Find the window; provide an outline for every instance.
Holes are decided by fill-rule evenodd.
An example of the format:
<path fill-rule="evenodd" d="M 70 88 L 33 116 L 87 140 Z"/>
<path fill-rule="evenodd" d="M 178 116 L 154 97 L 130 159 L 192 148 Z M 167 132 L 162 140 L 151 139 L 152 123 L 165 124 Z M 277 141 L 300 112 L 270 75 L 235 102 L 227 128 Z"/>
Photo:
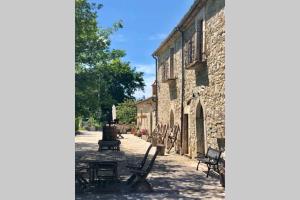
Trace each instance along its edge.
<path fill-rule="evenodd" d="M 174 78 L 174 48 L 171 48 L 170 51 L 170 78 Z"/>

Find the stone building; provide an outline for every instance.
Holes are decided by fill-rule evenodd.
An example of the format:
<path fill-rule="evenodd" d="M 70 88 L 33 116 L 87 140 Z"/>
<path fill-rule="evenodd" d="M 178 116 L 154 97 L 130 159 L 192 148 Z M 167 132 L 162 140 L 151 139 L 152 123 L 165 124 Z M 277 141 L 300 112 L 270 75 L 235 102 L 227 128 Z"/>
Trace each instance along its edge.
<path fill-rule="evenodd" d="M 179 124 L 182 129 L 177 141 L 177 146 L 180 153 L 194 158 L 198 152 L 204 153 L 210 145 L 210 147 L 218 148 L 217 138 L 225 138 L 225 31 L 225 18 L 224 14 L 225 0 L 196 0 L 189 10 L 179 23 L 155 51 L 152 56 L 156 59 L 157 113 L 157 122 L 170 125 Z"/>
<path fill-rule="evenodd" d="M 140 130 L 145 128 L 150 136 L 155 128 L 156 120 L 156 82 L 154 82 L 152 86 L 152 96 L 144 100 L 139 101 L 136 103 L 137 111 L 137 126 Z"/>

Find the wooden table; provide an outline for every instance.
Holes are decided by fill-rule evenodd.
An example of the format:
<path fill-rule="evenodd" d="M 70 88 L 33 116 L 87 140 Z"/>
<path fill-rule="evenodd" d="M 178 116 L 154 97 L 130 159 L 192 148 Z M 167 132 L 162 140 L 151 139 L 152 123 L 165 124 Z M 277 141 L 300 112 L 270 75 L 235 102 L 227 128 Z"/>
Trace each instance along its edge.
<path fill-rule="evenodd" d="M 87 170 L 87 172 L 88 178 L 90 183 L 96 183 L 103 182 L 109 180 L 115 181 L 119 179 L 118 174 L 118 162 L 121 162 L 126 160 L 126 158 L 124 152 L 120 152 L 109 150 L 108 151 L 102 152 L 94 151 L 96 152 L 88 152 L 86 153 L 80 158 L 76 160 L 76 164 L 77 168 L 83 167 L 84 165 Z"/>
<path fill-rule="evenodd" d="M 104 141 L 106 140 L 99 140 L 98 143 L 99 146 L 98 151 L 105 150 L 111 150 L 120 151 L 120 143 L 122 143 L 118 140 Z"/>
<path fill-rule="evenodd" d="M 102 181 L 107 181 L 109 180 L 114 181 L 118 180 L 118 163 L 115 161 L 85 161 L 89 166 L 88 170 L 89 178 L 89 182 L 92 183 L 98 183 Z"/>

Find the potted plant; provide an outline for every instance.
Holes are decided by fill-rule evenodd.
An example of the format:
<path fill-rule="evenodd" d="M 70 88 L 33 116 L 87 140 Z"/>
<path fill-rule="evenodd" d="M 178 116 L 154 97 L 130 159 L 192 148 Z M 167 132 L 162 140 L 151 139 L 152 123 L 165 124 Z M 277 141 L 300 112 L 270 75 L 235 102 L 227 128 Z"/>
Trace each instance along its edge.
<path fill-rule="evenodd" d="M 137 135 L 135 136 L 140 137 L 142 136 L 142 133 L 139 129 L 137 132 Z"/>

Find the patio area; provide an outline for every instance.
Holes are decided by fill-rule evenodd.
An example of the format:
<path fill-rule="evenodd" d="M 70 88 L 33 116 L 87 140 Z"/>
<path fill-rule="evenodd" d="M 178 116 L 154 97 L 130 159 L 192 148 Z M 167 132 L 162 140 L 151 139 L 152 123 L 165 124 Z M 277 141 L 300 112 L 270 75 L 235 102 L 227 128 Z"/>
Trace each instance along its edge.
<path fill-rule="evenodd" d="M 113 191 L 110 193 L 97 193 L 89 192 L 76 195 L 76 200 L 109 199 L 225 199 L 225 190 L 221 185 L 218 178 L 214 177 L 206 177 L 206 173 L 207 169 L 206 165 L 199 165 L 199 171 L 196 170 L 197 162 L 198 161 L 174 154 L 168 154 L 164 156 L 158 156 L 155 161 L 154 165 L 147 179 L 152 184 L 154 192 L 150 193 L 132 193 Z M 78 160 L 88 156 L 96 158 L 107 159 L 112 155 L 118 158 L 118 174 L 121 180 L 124 181 L 131 175 L 130 171 L 126 168 L 126 164 L 134 162 L 142 159 L 150 143 L 130 134 L 124 134 L 124 139 L 121 139 L 120 151 L 113 152 L 113 154 L 109 151 L 104 151 L 98 152 L 98 140 L 102 138 L 102 132 L 83 132 L 83 134 L 77 135 L 75 138 L 76 152 L 76 160 Z M 152 148 L 149 154 L 153 154 L 156 148 Z"/>

